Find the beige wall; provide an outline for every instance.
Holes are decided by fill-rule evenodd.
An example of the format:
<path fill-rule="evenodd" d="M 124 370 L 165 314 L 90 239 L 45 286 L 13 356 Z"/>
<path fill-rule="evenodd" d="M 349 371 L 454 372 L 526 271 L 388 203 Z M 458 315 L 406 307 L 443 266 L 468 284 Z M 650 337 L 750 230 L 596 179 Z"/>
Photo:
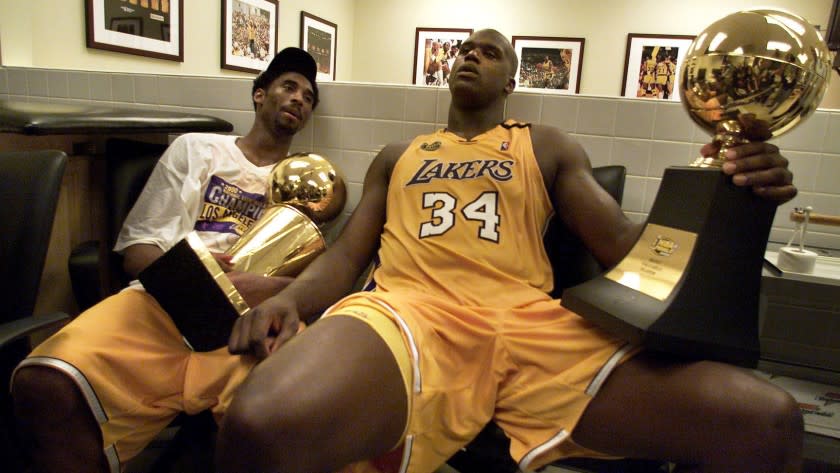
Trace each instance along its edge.
<path fill-rule="evenodd" d="M 790 10 L 825 28 L 833 0 L 677 0 L 667 3 L 657 0 L 603 0 L 584 2 L 577 0 L 526 0 L 512 3 L 507 0 L 423 0 L 279 0 L 279 47 L 299 44 L 300 11 L 304 10 L 338 24 L 337 77 L 339 81 L 402 84 L 411 84 L 415 27 L 495 28 L 510 37 L 514 35 L 582 37 L 586 39 L 581 84 L 582 95 L 618 96 L 621 86 L 627 33 L 695 34 L 721 16 L 740 9 L 768 6 Z M 185 61 L 181 63 L 90 49 L 85 46 L 83 1 L 62 0 L 0 0 L 0 43 L 4 65 L 58 69 L 212 76 L 246 76 L 250 75 L 219 69 L 220 20 L 220 3 L 204 0 L 185 0 Z M 840 109 L 840 78 L 835 74 L 821 108 Z"/>
<path fill-rule="evenodd" d="M 221 2 L 205 0 L 184 0 L 184 63 L 86 48 L 84 0 L 0 0 L 0 46 L 4 65 L 106 72 L 133 72 L 187 75 L 249 77 L 254 75 L 220 69 L 221 23 Z M 338 25 L 337 80 L 352 80 L 352 57 L 355 16 L 353 0 L 280 0 L 278 11 L 278 47 L 299 46 L 301 9 Z"/>
<path fill-rule="evenodd" d="M 493 27 L 508 37 L 527 36 L 583 37 L 585 41 L 581 94 L 614 96 L 619 94 L 624 63 L 627 33 L 647 33 L 694 35 L 713 22 L 731 12 L 758 6 L 774 6 L 794 12 L 816 24 L 825 25 L 830 12 L 831 0 L 690 0 L 678 0 L 663 3 L 659 0 L 524 0 L 516 3 L 505 0 L 488 0 L 453 2 L 449 0 L 356 0 L 356 18 L 360 26 L 366 22 L 375 24 L 365 28 L 357 27 L 355 41 L 354 80 L 370 82 L 411 83 L 415 32 L 416 27 L 481 28 Z"/>

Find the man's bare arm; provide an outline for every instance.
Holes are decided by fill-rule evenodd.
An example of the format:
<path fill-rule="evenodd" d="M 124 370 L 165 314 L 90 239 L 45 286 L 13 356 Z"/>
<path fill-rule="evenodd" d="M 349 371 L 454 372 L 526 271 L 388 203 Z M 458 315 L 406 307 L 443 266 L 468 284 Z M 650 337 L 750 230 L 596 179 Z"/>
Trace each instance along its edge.
<path fill-rule="evenodd" d="M 284 290 L 255 307 L 247 317 L 240 317 L 235 324 L 229 343 L 229 350 L 233 353 L 250 352 L 261 358 L 266 356 L 284 343 L 297 332 L 299 321 L 313 322 L 327 308 L 350 291 L 356 281 L 369 264 L 378 248 L 381 234 L 385 223 L 388 182 L 392 165 L 405 149 L 405 144 L 387 146 L 374 160 L 367 172 L 362 198 L 336 241 L 321 255 L 317 258 L 291 283 Z"/>
<path fill-rule="evenodd" d="M 642 226 L 634 223 L 627 218 L 614 198 L 599 185 L 593 176 L 589 160 L 583 148 L 567 135 L 554 128 L 546 127 L 535 127 L 533 134 L 534 149 L 546 180 L 546 184 L 556 212 L 556 218 L 561 218 L 571 231 L 577 234 L 599 262 L 606 267 L 610 267 L 618 263 L 629 251 L 638 238 Z"/>
<path fill-rule="evenodd" d="M 127 247 L 124 251 L 123 269 L 133 278 L 137 278 L 140 272 L 150 264 L 164 254 L 163 250 L 155 245 L 149 244 L 135 244 Z"/>

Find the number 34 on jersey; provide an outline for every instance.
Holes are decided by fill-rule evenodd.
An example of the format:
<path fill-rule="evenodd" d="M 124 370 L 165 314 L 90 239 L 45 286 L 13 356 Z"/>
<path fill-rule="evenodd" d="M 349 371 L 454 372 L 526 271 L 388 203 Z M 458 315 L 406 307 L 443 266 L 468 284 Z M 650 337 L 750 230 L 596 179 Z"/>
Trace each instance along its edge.
<path fill-rule="evenodd" d="M 456 225 L 456 212 L 460 212 L 469 223 L 475 222 L 477 229 L 477 238 L 499 243 L 499 229 L 500 217 L 498 213 L 498 192 L 494 191 L 482 192 L 476 199 L 469 202 L 460 202 L 453 196 L 444 192 L 427 192 L 422 195 L 422 205 L 424 209 L 431 209 L 431 218 L 420 225 L 419 238 L 425 238 L 439 236 L 444 234 Z"/>

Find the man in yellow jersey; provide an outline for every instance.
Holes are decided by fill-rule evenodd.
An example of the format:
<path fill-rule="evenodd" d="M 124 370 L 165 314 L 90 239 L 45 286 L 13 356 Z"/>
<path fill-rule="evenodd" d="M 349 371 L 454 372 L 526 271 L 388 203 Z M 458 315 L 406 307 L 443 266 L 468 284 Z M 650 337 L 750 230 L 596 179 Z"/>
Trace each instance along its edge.
<path fill-rule="evenodd" d="M 668 57 L 667 55 L 657 62 L 655 67 L 656 79 L 656 89 L 658 98 L 662 98 L 666 99 L 669 98 L 667 87 L 671 71 L 668 64 Z"/>
<path fill-rule="evenodd" d="M 220 427 L 216 464 L 220 473 L 274 471 L 305 473 L 336 471 L 353 461 L 390 454 L 396 468 L 381 471 L 432 472 L 493 419 L 511 438 L 510 452 L 523 471 L 531 471 L 557 458 L 578 455 L 630 456 L 671 460 L 694 471 L 763 472 L 796 471 L 801 460 L 802 418 L 792 396 L 734 366 L 713 362 L 680 362 L 646 353 L 595 327 L 548 297 L 553 277 L 542 243 L 542 230 L 553 213 L 575 231 L 605 266 L 615 265 L 639 237 L 641 225 L 628 220 L 614 200 L 593 179 L 589 160 L 578 142 L 557 129 L 504 119 L 505 100 L 514 89 L 517 59 L 509 41 L 496 30 L 480 30 L 465 40 L 453 65 L 449 85 L 452 97 L 446 129 L 385 147 L 370 165 L 359 204 L 336 242 L 285 289 L 236 322 L 229 343 L 230 351 L 264 357 L 239 389 Z M 770 143 L 751 143 L 728 151 L 723 171 L 739 186 L 749 186 L 759 195 L 782 203 L 797 194 L 786 161 Z M 372 290 L 346 296 L 371 260 L 376 259 Z M 293 338 L 299 320 L 316 319 L 321 319 Z M 702 153 L 711 154 L 716 147 L 707 144 Z"/>

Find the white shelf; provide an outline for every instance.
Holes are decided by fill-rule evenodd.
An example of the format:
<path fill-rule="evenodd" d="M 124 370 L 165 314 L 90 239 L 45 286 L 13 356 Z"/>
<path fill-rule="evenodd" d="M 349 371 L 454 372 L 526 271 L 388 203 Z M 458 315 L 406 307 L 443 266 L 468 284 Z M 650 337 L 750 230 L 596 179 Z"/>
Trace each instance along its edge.
<path fill-rule="evenodd" d="M 840 258 L 836 257 L 818 256 L 813 273 L 800 273 L 780 270 L 776 267 L 779 272 L 776 276 L 786 279 L 840 286 Z M 775 266 L 778 259 L 778 252 L 774 251 L 765 251 L 765 260 Z"/>

